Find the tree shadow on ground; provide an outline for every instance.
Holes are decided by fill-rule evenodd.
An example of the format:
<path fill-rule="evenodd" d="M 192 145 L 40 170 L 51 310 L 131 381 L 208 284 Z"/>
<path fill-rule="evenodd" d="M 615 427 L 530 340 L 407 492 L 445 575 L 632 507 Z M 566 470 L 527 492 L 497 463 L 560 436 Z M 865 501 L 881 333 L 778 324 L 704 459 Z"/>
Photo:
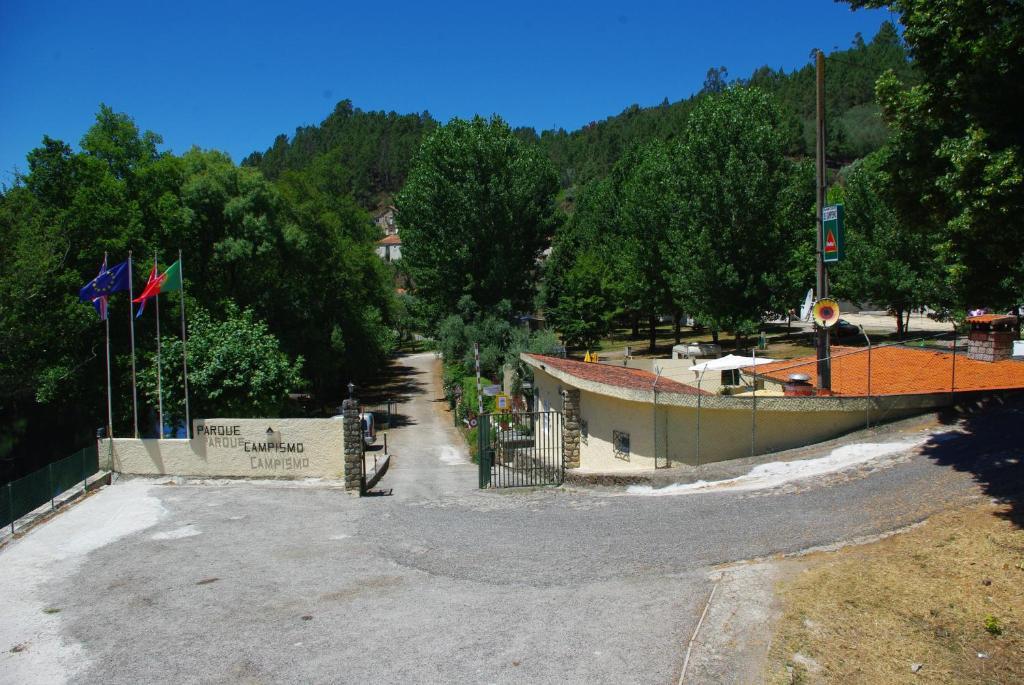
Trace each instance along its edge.
<path fill-rule="evenodd" d="M 367 384 L 357 390 L 357 394 L 362 404 L 367 405 L 382 404 L 388 401 L 396 402 L 400 404 L 411 400 L 414 396 L 425 394 L 428 388 L 428 384 L 425 372 L 414 367 L 401 363 L 401 360 L 392 360 L 381 372 L 372 384 Z"/>
<path fill-rule="evenodd" d="M 387 429 L 392 429 L 416 425 L 416 421 L 407 415 L 393 412 L 390 416 L 387 425 Z"/>
<path fill-rule="evenodd" d="M 965 434 L 960 437 L 948 434 L 932 436 L 922 449 L 922 453 L 941 465 L 949 466 L 958 471 L 970 473 L 984 493 L 1005 502 L 1011 506 L 1005 516 L 1019 528 L 1024 528 L 1024 427 L 1024 393 L 960 399 L 957 406 L 941 413 L 939 420 Z"/>

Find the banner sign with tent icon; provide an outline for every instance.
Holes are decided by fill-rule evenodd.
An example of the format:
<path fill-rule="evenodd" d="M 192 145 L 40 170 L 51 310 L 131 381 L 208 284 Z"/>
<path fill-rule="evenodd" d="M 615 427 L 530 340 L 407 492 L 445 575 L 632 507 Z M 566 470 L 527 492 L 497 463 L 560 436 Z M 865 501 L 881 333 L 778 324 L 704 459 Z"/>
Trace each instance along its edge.
<path fill-rule="evenodd" d="M 844 231 L 844 206 L 840 204 L 823 206 L 821 223 L 823 260 L 826 264 L 838 262 L 845 256 Z"/>

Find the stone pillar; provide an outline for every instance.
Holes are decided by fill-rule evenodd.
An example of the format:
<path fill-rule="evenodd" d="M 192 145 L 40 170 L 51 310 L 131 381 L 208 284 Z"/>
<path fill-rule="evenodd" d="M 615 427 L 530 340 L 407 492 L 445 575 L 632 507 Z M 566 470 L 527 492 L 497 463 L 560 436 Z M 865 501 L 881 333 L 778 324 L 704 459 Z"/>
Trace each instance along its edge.
<path fill-rule="evenodd" d="M 343 401 L 342 407 L 344 439 L 344 470 L 345 490 L 357 494 L 361 494 L 363 460 L 364 450 L 362 430 L 359 412 L 359 404 L 357 400 L 348 399 Z"/>
<path fill-rule="evenodd" d="M 571 388 L 562 390 L 563 410 L 563 418 L 562 439 L 563 461 L 565 468 L 578 468 L 580 464 L 580 447 L 581 441 L 579 411 L 580 399 L 580 389 Z"/>

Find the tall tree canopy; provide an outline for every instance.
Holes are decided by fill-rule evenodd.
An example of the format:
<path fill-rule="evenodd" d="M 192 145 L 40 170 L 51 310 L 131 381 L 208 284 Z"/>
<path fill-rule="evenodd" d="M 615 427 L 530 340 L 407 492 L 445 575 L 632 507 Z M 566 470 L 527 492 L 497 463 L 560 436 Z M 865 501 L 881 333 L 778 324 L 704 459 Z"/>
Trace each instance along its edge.
<path fill-rule="evenodd" d="M 93 309 L 76 301 L 79 287 L 94 277 L 106 251 L 111 265 L 124 260 L 134 250 L 137 293 L 157 252 L 164 267 L 183 250 L 185 287 L 198 322 L 210 321 L 210 331 L 248 327 L 255 336 L 269 330 L 289 359 L 306 358 L 300 382 L 325 403 L 341 395 L 344 381 L 369 376 L 394 344 L 390 324 L 393 290 L 389 274 L 374 253 L 375 232 L 367 214 L 356 203 L 331 165 L 312 165 L 299 172 L 286 172 L 273 184 L 254 168 L 238 167 L 222 152 L 193 149 L 180 156 L 158 151 L 159 135 L 140 131 L 131 118 L 103 106 L 76 153 L 69 144 L 46 137 L 29 155 L 29 172 L 0 194 L 0 238 L 6 249 L 0 264 L 0 456 L 0 478 L 80 447 L 105 420 L 104 336 Z M 111 298 L 111 333 L 114 356 L 115 434 L 128 435 L 131 426 L 128 297 L 120 292 Z M 140 357 L 155 347 L 152 306 L 135 326 Z M 172 296 L 161 310 L 164 334 L 176 333 L 178 309 Z M 217 355 L 196 358 L 197 379 L 210 370 L 202 367 Z M 288 364 L 287 386 L 292 387 L 299 367 Z M 231 324 L 233 302 L 246 314 Z M 152 408 L 143 401 L 143 419 Z"/>
<path fill-rule="evenodd" d="M 1019 246 L 1024 230 L 1024 133 L 1019 121 L 1020 102 L 1024 101 L 1024 12 L 1018 0 L 944 0 L 852 0 L 854 7 L 888 6 L 900 13 L 900 18 L 920 82 L 910 85 L 895 72 L 886 73 L 876 84 L 884 115 L 894 133 L 886 166 L 898 216 L 904 226 L 925 226 L 931 232 L 935 259 L 944 270 L 946 286 L 941 298 L 952 307 L 968 308 L 988 306 L 1005 310 L 1024 301 L 1024 255 Z"/>
<path fill-rule="evenodd" d="M 528 310 L 532 304 L 537 260 L 556 226 L 555 196 L 558 190 L 557 177 L 551 164 L 536 148 L 523 144 L 501 118 L 467 120 L 454 119 L 425 138 L 403 191 L 396 197 L 397 217 L 403 242 L 403 260 L 417 292 L 439 317 L 456 312 L 461 298 L 468 295 L 475 304 L 485 309 L 507 299 L 516 311 Z"/>
<path fill-rule="evenodd" d="M 716 331 L 752 332 L 765 316 L 787 311 L 812 281 L 814 248 L 813 171 L 809 165 L 785 157 L 786 123 L 772 97 L 756 88 L 734 87 L 703 99 L 690 116 L 684 141 L 671 144 L 652 141 L 625 154 L 607 178 L 591 182 L 580 191 L 576 211 L 556 235 L 541 294 L 547 317 L 569 345 L 591 345 L 604 334 L 617 316 L 649 319 L 651 350 L 654 346 L 654 323 L 659 315 L 687 312 Z"/>
<path fill-rule="evenodd" d="M 557 231 L 553 240 L 551 254 L 544 264 L 543 278 L 539 300 L 548 323 L 560 334 L 567 345 L 586 348 L 594 345 L 610 330 L 615 319 L 625 309 L 624 274 L 622 265 L 617 263 L 616 237 L 619 231 L 619 200 L 611 179 L 599 179 L 585 185 L 579 194 L 575 211 Z"/>
<path fill-rule="evenodd" d="M 886 151 L 881 151 L 851 165 L 843 174 L 842 184 L 833 188 L 829 200 L 844 202 L 846 211 L 845 260 L 830 267 L 829 274 L 835 295 L 863 304 L 871 303 L 887 305 L 896 317 L 898 335 L 904 332 L 904 316 L 908 316 L 911 310 L 931 301 L 935 294 L 937 271 L 935 261 L 928 259 L 930 235 L 918 226 L 903 226 L 892 208 L 886 174 L 880 171 L 886 160 Z"/>
<path fill-rule="evenodd" d="M 785 158 L 781 113 L 770 96 L 757 88 L 733 88 L 702 101 L 690 118 L 684 143 L 678 150 L 680 217 L 672 229 L 675 287 L 677 296 L 695 317 L 716 329 L 750 333 L 767 314 L 785 311 L 795 300 L 800 287 L 792 282 L 790 264 L 799 258 L 802 243 L 814 240 L 813 223 L 805 209 L 813 204 L 813 190 L 805 171 Z"/>

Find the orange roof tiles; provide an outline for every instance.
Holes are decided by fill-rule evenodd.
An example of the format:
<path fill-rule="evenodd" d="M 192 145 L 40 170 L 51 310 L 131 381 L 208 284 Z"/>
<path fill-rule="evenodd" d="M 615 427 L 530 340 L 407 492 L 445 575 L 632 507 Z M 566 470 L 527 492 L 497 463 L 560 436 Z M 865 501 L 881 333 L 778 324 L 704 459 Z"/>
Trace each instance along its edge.
<path fill-rule="evenodd" d="M 966 323 L 993 324 L 1006 323 L 1013 324 L 1017 324 L 1017 317 L 1013 315 L 987 314 L 972 316 L 966 318 Z"/>
<path fill-rule="evenodd" d="M 945 351 L 897 346 L 873 347 L 870 354 L 871 374 L 870 395 L 895 395 L 952 392 L 954 380 L 954 354 Z M 1024 362 L 1012 360 L 993 362 L 977 361 L 959 352 L 955 355 L 955 390 L 959 392 L 993 390 L 1024 389 Z M 868 394 L 868 367 L 869 357 L 866 348 L 832 347 L 832 390 L 835 395 L 863 396 Z M 756 374 L 778 382 L 785 382 L 791 373 L 806 373 L 816 386 L 816 361 L 813 356 L 757 366 Z"/>
<path fill-rule="evenodd" d="M 391 234 L 393 235 L 388 235 L 381 239 L 377 241 L 377 245 L 402 245 L 401 240 L 397 234 Z"/>
<path fill-rule="evenodd" d="M 625 367 L 599 363 L 589 363 L 549 356 L 532 354 L 528 355 L 536 362 L 581 379 L 622 388 L 651 391 L 656 375 L 650 372 Z M 662 377 L 658 382 L 657 388 L 658 392 L 675 393 L 696 395 L 700 394 L 707 395 L 711 393 Z"/>

